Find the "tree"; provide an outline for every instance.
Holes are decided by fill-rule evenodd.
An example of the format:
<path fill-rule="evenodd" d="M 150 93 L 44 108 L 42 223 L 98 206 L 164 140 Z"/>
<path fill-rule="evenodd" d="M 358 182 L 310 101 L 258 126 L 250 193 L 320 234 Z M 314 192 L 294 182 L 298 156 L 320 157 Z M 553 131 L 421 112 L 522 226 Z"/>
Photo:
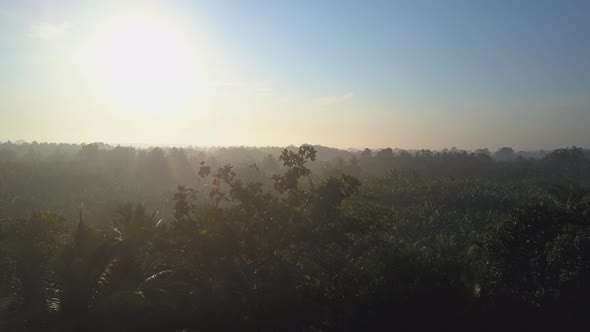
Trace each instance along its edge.
<path fill-rule="evenodd" d="M 491 156 L 491 154 L 488 148 L 479 148 L 481 149 L 477 149 L 473 152 L 476 154 L 481 155 Z"/>
<path fill-rule="evenodd" d="M 503 147 L 494 153 L 494 155 L 495 159 L 499 161 L 511 161 L 515 159 L 515 157 L 514 150 L 510 147 Z"/>

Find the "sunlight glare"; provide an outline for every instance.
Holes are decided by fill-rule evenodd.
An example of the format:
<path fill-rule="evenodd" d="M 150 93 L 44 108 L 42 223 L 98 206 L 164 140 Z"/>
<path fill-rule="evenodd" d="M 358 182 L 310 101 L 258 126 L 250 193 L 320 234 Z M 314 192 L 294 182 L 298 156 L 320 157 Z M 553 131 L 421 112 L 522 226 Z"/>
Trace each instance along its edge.
<path fill-rule="evenodd" d="M 196 73 L 195 68 L 194 50 L 188 37 L 179 26 L 176 26 L 172 20 L 154 15 L 135 16 L 126 15 L 111 18 L 96 26 L 95 32 L 89 40 L 85 52 L 85 62 L 94 79 L 120 102 L 141 111 L 163 112 L 182 103 L 189 95 L 194 86 Z"/>

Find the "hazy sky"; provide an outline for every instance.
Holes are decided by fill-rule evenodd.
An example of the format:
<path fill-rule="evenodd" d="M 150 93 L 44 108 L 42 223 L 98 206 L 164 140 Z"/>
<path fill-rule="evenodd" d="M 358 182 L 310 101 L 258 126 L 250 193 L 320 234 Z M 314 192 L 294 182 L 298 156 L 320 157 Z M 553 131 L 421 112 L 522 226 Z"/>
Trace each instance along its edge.
<path fill-rule="evenodd" d="M 281 145 L 309 143 L 339 147 L 464 148 L 512 146 L 518 149 L 551 148 L 571 145 L 590 146 L 590 1 L 475 1 L 391 1 L 242 1 L 56 1 L 0 0 L 0 140 L 18 139 L 61 142 L 89 142 L 214 145 Z"/>

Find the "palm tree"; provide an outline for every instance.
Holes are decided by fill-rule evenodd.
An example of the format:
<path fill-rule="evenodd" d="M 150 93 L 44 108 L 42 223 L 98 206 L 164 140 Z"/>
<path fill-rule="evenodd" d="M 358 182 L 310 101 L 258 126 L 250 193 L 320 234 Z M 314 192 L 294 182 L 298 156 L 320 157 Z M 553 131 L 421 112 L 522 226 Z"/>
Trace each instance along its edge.
<path fill-rule="evenodd" d="M 571 184 L 569 186 L 565 185 L 561 185 L 553 185 L 549 190 L 550 195 L 561 205 L 567 209 L 571 209 L 587 201 L 590 196 L 590 189 L 582 187 L 577 185 Z"/>

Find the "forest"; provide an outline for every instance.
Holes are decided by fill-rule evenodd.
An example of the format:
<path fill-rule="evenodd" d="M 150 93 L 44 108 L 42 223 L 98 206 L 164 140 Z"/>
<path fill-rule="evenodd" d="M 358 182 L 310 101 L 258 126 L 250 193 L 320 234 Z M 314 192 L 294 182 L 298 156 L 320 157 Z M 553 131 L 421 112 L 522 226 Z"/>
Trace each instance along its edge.
<path fill-rule="evenodd" d="M 0 331 L 284 331 L 567 330 L 590 322 L 590 151 L 574 146 L 552 150 L 516 151 L 509 147 L 468 151 L 453 148 L 440 151 L 387 149 L 342 150 L 312 145 L 281 147 L 149 147 L 113 146 L 103 143 L 81 144 L 6 142 L 0 144 Z"/>

